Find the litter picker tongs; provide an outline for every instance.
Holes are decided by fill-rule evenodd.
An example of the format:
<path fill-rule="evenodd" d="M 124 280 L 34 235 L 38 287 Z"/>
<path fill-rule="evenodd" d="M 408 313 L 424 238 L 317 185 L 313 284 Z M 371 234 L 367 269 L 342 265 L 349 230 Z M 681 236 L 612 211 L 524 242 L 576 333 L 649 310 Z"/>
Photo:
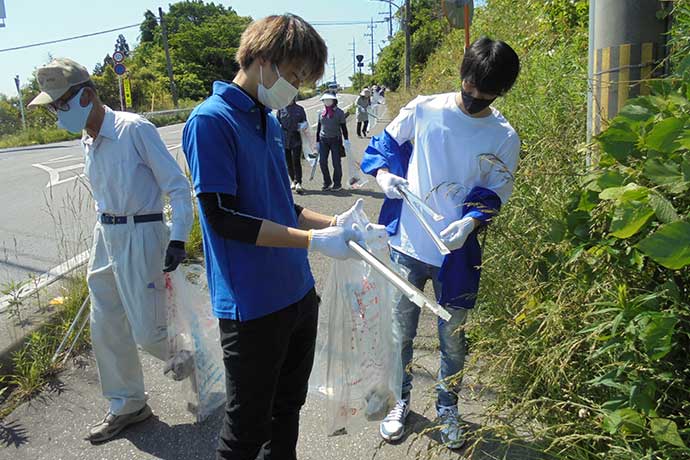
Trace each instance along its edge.
<path fill-rule="evenodd" d="M 443 256 L 450 254 L 450 251 L 426 220 L 423 214 L 424 213 L 428 214 L 434 221 L 440 221 L 444 219 L 444 216 L 438 214 L 421 199 L 414 194 L 405 186 L 397 186 L 397 189 L 403 197 L 403 199 L 434 243 L 439 251 Z"/>
<path fill-rule="evenodd" d="M 421 291 L 412 285 L 411 283 L 400 276 L 381 261 L 373 254 L 358 243 L 353 241 L 349 241 L 348 245 L 358 256 L 383 276 L 405 295 L 411 302 L 417 305 L 421 308 L 425 307 L 444 320 L 448 322 L 451 318 L 450 313 L 444 308 L 436 302 L 431 300 Z"/>

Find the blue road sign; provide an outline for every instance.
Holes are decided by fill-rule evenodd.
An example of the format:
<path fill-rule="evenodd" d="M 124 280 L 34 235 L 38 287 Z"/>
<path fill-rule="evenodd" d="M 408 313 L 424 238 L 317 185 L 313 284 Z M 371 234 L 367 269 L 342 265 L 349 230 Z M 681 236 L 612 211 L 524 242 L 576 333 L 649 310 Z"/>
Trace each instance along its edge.
<path fill-rule="evenodd" d="M 126 69 L 125 65 L 121 63 L 118 63 L 114 65 L 114 72 L 118 75 L 123 75 L 126 73 Z"/>

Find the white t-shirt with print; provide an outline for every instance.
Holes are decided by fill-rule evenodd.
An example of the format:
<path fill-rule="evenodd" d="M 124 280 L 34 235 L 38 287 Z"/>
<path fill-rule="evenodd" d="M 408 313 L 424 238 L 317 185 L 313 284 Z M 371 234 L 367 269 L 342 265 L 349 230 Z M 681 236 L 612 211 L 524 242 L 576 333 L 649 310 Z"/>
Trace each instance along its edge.
<path fill-rule="evenodd" d="M 402 109 L 397 117 L 386 127 L 386 131 L 401 145 L 408 140 L 414 145 L 407 176 L 411 191 L 422 198 L 436 211 L 444 216 L 444 220 L 435 222 L 427 216 L 427 221 L 438 234 L 452 222 L 461 218 L 464 201 L 470 190 L 477 186 L 493 190 L 505 204 L 512 192 L 514 175 L 519 158 L 520 140 L 516 132 L 499 111 L 492 107 L 492 113 L 486 117 L 474 118 L 465 114 L 456 104 L 456 92 L 429 96 L 419 96 Z M 393 248 L 427 264 L 438 267 L 442 265 L 444 258 L 409 208 L 405 203 L 402 210 L 398 232 L 392 236 L 390 244 Z"/>

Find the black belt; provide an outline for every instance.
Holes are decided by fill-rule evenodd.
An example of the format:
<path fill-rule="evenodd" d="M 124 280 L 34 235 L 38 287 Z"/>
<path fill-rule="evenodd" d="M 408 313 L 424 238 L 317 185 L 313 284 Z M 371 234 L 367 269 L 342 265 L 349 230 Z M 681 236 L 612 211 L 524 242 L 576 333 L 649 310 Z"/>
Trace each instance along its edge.
<path fill-rule="evenodd" d="M 128 220 L 128 216 L 116 216 L 109 214 L 103 213 L 100 217 L 100 222 L 103 224 L 113 225 L 114 224 L 127 224 Z M 155 214 L 139 215 L 133 216 L 134 223 L 142 223 L 163 221 L 163 213 L 159 213 Z"/>

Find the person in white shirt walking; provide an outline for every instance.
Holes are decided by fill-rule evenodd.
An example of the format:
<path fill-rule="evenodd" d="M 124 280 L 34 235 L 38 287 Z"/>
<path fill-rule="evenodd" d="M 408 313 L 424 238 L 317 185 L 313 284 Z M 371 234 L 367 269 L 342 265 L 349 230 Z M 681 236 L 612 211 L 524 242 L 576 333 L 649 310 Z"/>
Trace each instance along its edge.
<path fill-rule="evenodd" d="M 127 426 L 144 420 L 152 415 L 144 389 L 143 374 L 137 351 L 138 346 L 161 360 L 168 361 L 164 271 L 173 271 L 186 256 L 184 245 L 192 226 L 193 212 L 189 182 L 179 166 L 167 150 L 155 126 L 137 114 L 113 111 L 102 103 L 86 69 L 70 59 L 60 58 L 37 70 L 37 80 L 42 91 L 28 106 L 43 105 L 57 114 L 58 126 L 74 133 L 84 132 L 82 142 L 85 153 L 85 172 L 90 183 L 98 214 L 88 268 L 87 281 L 91 298 L 91 336 L 103 393 L 110 403 L 105 419 L 91 428 L 86 439 L 93 442 L 102 442 L 112 438 Z M 172 209 L 171 230 L 165 223 L 163 213 L 163 195 L 168 195 Z M 191 372 L 192 365 L 183 363 L 176 372 Z M 178 380 L 185 375 L 173 375 Z"/>
<path fill-rule="evenodd" d="M 408 280 L 421 289 L 431 279 L 438 300 L 453 315 L 449 321 L 439 320 L 440 366 L 436 406 L 443 440 L 449 448 L 460 448 L 464 442 L 464 435 L 458 412 L 458 395 L 465 358 L 464 326 L 469 310 L 474 307 L 479 285 L 481 253 L 476 231 L 491 221 L 511 195 L 521 142 L 516 132 L 498 110 L 489 106 L 497 97 L 505 95 L 516 81 L 520 69 L 519 57 L 508 44 L 484 37 L 474 42 L 465 54 L 461 67 L 461 92 L 418 97 L 401 110 L 399 115 L 387 126 L 382 134 L 372 139 L 362 160 L 362 170 L 375 176 L 386 196 L 378 222 L 388 227 L 393 260 L 409 269 Z M 380 426 L 380 434 L 387 441 L 395 441 L 403 437 L 405 420 L 409 412 L 412 377 L 408 367 L 411 362 L 420 309 L 404 297 L 395 308 L 395 329 L 402 342 L 401 358 L 404 371 L 401 399 Z M 427 221 L 451 252 L 443 256 L 408 206 L 404 206 L 398 187 L 406 185 L 412 193 L 427 200 L 428 204 L 444 217 L 440 222 Z"/>

